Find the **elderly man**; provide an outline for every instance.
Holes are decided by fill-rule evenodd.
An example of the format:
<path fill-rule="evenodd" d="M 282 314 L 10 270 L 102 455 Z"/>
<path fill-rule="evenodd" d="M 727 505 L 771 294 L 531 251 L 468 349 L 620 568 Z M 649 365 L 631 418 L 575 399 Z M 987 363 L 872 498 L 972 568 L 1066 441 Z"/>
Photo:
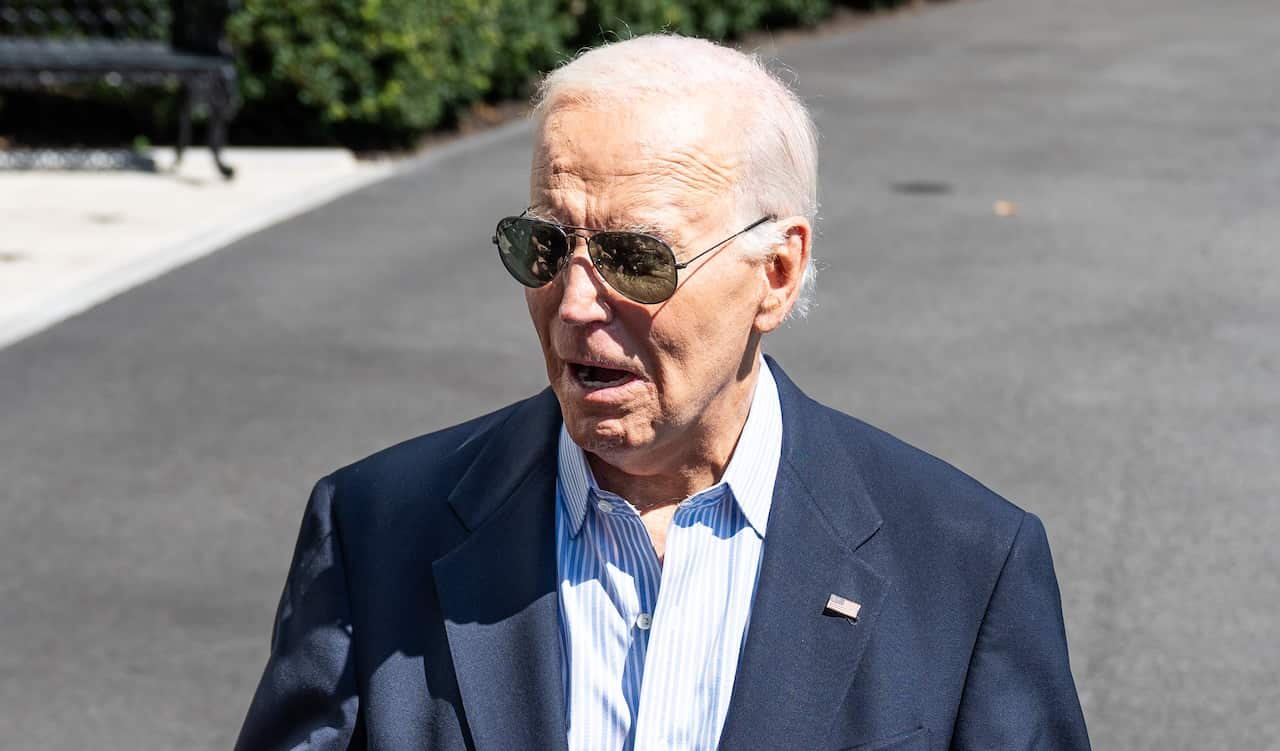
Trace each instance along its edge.
<path fill-rule="evenodd" d="M 816 150 L 813 126 L 800 100 L 750 57 L 703 41 L 657 35 L 616 43 L 584 54 L 548 76 L 539 98 L 529 206 L 500 221 L 493 237 L 506 270 L 522 285 L 552 386 L 541 394 L 470 422 L 387 449 L 324 478 L 312 494 L 275 626 L 269 663 L 240 736 L 239 748 L 518 749 L 1083 749 L 1089 746 L 1070 671 L 1056 582 L 1042 524 L 950 466 L 806 397 L 761 350 L 762 338 L 806 301 L 816 198 Z"/>

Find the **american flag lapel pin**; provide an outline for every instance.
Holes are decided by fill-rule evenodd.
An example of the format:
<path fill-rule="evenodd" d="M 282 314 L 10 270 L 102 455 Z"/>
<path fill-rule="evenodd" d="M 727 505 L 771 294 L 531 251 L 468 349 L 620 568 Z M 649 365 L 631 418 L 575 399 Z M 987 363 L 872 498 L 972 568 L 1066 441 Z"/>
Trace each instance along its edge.
<path fill-rule="evenodd" d="M 830 594 L 823 613 L 832 614 L 842 616 L 856 622 L 862 605 L 855 601 L 850 600 L 835 594 Z"/>

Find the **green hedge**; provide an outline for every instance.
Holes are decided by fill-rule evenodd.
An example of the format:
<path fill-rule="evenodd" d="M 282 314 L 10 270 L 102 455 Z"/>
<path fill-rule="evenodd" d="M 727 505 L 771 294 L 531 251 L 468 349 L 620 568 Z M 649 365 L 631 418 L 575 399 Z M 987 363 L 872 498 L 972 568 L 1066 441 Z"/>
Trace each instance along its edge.
<path fill-rule="evenodd" d="M 581 48 L 662 29 L 719 40 L 732 39 L 756 29 L 815 24 L 829 14 L 833 2 L 866 11 L 914 0 L 239 0 L 239 9 L 228 22 L 228 35 L 236 52 L 244 106 L 232 125 L 231 143 L 341 144 L 363 149 L 410 147 L 424 132 L 452 122 L 473 102 L 526 97 L 530 82 Z M 36 96 L 16 94 L 0 100 L 0 112 L 7 123 L 0 136 L 17 134 L 18 142 L 66 140 L 41 123 L 41 113 L 51 107 L 88 112 L 98 125 L 91 134 L 97 141 L 112 139 L 121 129 L 161 142 L 173 138 L 175 96 L 157 97 L 156 91 L 92 88 Z M 132 0 L 147 22 L 130 33 L 163 39 L 169 0 Z M 85 118 L 68 118 L 74 131 Z"/>
<path fill-rule="evenodd" d="M 406 145 L 422 132 L 454 120 L 460 109 L 477 100 L 526 95 L 528 83 L 579 48 L 663 29 L 715 39 L 730 39 L 757 28 L 817 23 L 830 10 L 830 0 L 288 0 L 244 0 L 227 29 L 237 54 L 246 107 L 237 122 L 238 130 L 268 140 L 336 141 L 364 147 Z"/>
<path fill-rule="evenodd" d="M 501 8 L 498 0 L 443 2 L 411 0 L 246 0 L 228 24 L 228 34 L 237 55 L 248 119 L 280 117 L 306 127 L 307 135 L 336 135 L 383 131 L 390 137 L 425 130 L 443 121 L 451 105 L 485 94 L 501 43 L 497 22 Z"/>

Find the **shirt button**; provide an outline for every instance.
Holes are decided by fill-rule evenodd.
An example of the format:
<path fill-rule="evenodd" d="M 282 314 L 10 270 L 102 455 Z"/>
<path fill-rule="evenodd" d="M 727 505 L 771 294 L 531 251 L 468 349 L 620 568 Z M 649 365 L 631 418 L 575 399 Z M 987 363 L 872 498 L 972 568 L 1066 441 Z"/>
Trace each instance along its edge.
<path fill-rule="evenodd" d="M 652 622 L 652 616 L 646 613 L 641 613 L 636 618 L 635 625 L 642 630 L 647 630 L 651 628 Z"/>
<path fill-rule="evenodd" d="M 609 501 L 600 500 L 597 505 L 600 511 L 604 512 L 608 512 L 612 510 L 612 506 Z"/>

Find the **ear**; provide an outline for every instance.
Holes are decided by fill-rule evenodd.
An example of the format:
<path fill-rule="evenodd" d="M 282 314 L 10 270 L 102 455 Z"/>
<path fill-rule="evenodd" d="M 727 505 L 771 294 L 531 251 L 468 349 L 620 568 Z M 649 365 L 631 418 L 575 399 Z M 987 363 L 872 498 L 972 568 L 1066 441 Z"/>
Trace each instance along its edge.
<path fill-rule="evenodd" d="M 812 238 L 812 228 L 807 218 L 800 216 L 776 220 L 775 226 L 783 231 L 783 241 L 773 248 L 772 256 L 762 262 L 767 289 L 758 309 L 755 321 L 755 329 L 761 333 L 768 333 L 781 325 L 799 297 L 805 270 L 809 261 Z"/>

